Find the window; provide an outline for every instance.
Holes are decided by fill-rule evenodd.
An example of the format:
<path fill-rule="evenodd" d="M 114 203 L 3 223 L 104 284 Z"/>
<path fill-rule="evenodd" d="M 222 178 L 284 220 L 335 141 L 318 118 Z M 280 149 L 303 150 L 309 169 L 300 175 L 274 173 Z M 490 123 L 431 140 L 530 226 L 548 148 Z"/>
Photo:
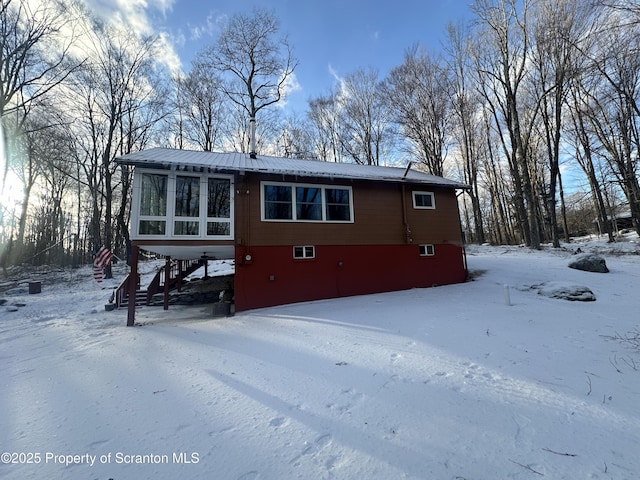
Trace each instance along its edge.
<path fill-rule="evenodd" d="M 197 177 L 191 177 L 177 176 L 176 179 L 175 204 L 175 211 L 174 213 L 176 217 L 199 217 L 200 190 L 200 179 Z"/>
<path fill-rule="evenodd" d="M 272 220 L 289 220 L 293 219 L 292 214 L 292 186 L 268 185 L 264 185 L 264 218 Z"/>
<path fill-rule="evenodd" d="M 311 184 L 298 184 L 270 183 L 262 182 L 262 219 L 268 221 L 333 222 L 353 222 L 352 197 L 352 191 L 350 187 L 334 187 Z"/>
<path fill-rule="evenodd" d="M 152 174 L 146 173 L 142 175 L 141 181 L 139 233 L 145 235 L 165 235 L 166 231 L 166 219 L 167 205 L 168 179 L 166 175 Z"/>
<path fill-rule="evenodd" d="M 315 258 L 315 246 L 293 246 L 293 255 L 294 259 L 306 259 Z"/>
<path fill-rule="evenodd" d="M 296 220 L 322 220 L 322 198 L 321 189 L 316 187 L 296 187 Z"/>
<path fill-rule="evenodd" d="M 351 221 L 350 196 L 350 191 L 346 189 L 327 188 L 325 189 L 326 201 L 326 217 L 328 221 Z"/>
<path fill-rule="evenodd" d="M 209 178 L 207 186 L 207 215 L 206 236 L 227 236 L 231 235 L 231 180 L 222 178 Z"/>
<path fill-rule="evenodd" d="M 174 235 L 183 236 L 199 236 L 199 222 L 192 219 L 200 216 L 200 177 L 177 176 L 175 183 L 175 204 L 174 215 L 176 218 L 174 225 Z M 182 219 L 179 217 L 187 217 L 188 219 Z"/>
<path fill-rule="evenodd" d="M 140 193 L 139 197 L 137 234 L 143 236 L 149 235 L 171 237 L 208 238 L 229 239 L 233 238 L 233 181 L 231 176 L 185 175 L 174 173 L 143 171 L 140 175 L 136 174 L 136 186 Z"/>
<path fill-rule="evenodd" d="M 432 244 L 426 244 L 422 245 L 419 245 L 419 252 L 420 256 L 434 256 L 435 254 L 435 246 Z"/>
<path fill-rule="evenodd" d="M 413 204 L 414 208 L 419 209 L 435 209 L 435 197 L 433 192 L 429 192 L 413 191 Z"/>
<path fill-rule="evenodd" d="M 166 231 L 166 221 L 150 220 L 140 220 L 139 229 L 139 233 L 145 235 L 164 235 Z"/>
<path fill-rule="evenodd" d="M 167 205 L 167 177 L 164 175 L 150 174 L 143 174 L 142 178 L 141 197 L 141 203 L 140 214 L 146 216 L 165 216 Z"/>

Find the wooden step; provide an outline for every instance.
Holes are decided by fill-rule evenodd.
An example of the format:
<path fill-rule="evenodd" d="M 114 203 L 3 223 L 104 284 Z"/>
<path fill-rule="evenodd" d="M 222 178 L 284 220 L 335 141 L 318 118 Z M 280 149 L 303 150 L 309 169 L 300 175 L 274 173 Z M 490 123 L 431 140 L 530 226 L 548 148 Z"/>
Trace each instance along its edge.
<path fill-rule="evenodd" d="M 135 305 L 138 306 L 143 306 L 147 304 L 147 291 L 145 290 L 138 290 L 136 291 L 135 300 Z M 127 294 L 123 300 L 120 306 L 121 307 L 127 307 L 129 302 L 129 297 Z"/>

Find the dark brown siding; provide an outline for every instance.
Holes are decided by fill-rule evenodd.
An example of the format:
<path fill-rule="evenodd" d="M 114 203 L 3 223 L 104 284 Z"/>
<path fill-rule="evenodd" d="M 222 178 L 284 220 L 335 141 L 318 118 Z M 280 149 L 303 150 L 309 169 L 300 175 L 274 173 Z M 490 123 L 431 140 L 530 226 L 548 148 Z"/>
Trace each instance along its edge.
<path fill-rule="evenodd" d="M 407 186 L 405 194 L 407 211 L 407 219 L 411 232 L 413 243 L 420 244 L 439 244 L 446 243 L 461 244 L 461 229 L 457 201 L 454 189 L 432 188 L 419 185 L 415 186 Z M 413 204 L 413 191 L 426 191 L 434 193 L 436 208 L 432 210 L 428 209 L 414 209 Z"/>
<path fill-rule="evenodd" d="M 417 185 L 405 185 L 404 190 L 405 201 L 403 206 L 402 198 L 403 188 L 401 184 L 368 181 L 330 180 L 311 180 L 299 177 L 259 176 L 254 174 L 238 178 L 236 201 L 236 244 L 249 246 L 301 245 L 305 244 L 322 245 L 396 245 L 408 243 L 404 223 L 405 218 L 411 228 L 411 243 L 460 243 L 460 228 L 455 191 L 451 189 L 435 189 Z M 260 216 L 260 181 L 307 183 L 353 187 L 354 223 L 272 222 L 262 222 Z M 412 190 L 435 192 L 436 210 L 417 210 L 413 208 Z"/>

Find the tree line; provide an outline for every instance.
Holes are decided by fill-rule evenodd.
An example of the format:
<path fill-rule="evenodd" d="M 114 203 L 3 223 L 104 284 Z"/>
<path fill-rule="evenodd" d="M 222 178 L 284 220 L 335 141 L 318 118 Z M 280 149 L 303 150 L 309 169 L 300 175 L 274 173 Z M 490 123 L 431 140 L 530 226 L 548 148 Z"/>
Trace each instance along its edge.
<path fill-rule="evenodd" d="M 474 0 L 470 22 L 447 25 L 442 51 L 430 52 L 418 43 L 405 49 L 403 62 L 383 76 L 373 67 L 356 66 L 323 94 L 309 99 L 305 113 L 273 107 L 287 97 L 298 61 L 273 12 L 261 9 L 233 15 L 214 42 L 196 55 L 187 73 L 172 69 L 164 59 L 166 38 L 140 35 L 125 26 L 96 19 L 79 1 L 41 0 L 35 7 L 28 0 L 4 0 L 0 9 L 0 188 L 0 264 L 83 263 L 103 244 L 125 259 L 128 248 L 132 171 L 114 161 L 118 156 L 154 146 L 267 154 L 372 165 L 413 163 L 414 168 L 464 181 L 471 188 L 459 197 L 466 237 L 471 242 L 522 243 L 534 249 L 549 241 L 556 247 L 571 234 L 590 230 L 593 224 L 613 242 L 616 216 L 626 212 L 640 234 L 639 152 L 640 6 L 634 0 Z M 571 186 L 562 176 L 571 173 Z"/>

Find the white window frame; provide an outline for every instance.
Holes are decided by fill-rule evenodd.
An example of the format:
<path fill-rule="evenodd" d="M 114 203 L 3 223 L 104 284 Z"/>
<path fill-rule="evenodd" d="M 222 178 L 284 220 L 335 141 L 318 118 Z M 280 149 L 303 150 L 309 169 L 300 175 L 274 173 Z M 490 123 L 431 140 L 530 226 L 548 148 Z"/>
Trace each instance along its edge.
<path fill-rule="evenodd" d="M 427 209 L 431 210 L 436 208 L 435 198 L 435 194 L 433 192 L 427 191 L 413 191 L 412 193 L 413 207 L 415 209 Z M 431 206 L 426 206 L 418 205 L 416 201 L 416 195 L 421 195 L 430 196 L 431 198 Z"/>
<path fill-rule="evenodd" d="M 131 226 L 133 239 L 169 239 L 192 240 L 197 239 L 220 240 L 234 240 L 234 196 L 235 189 L 233 175 L 217 174 L 202 174 L 190 172 L 182 172 L 148 169 L 136 169 L 134 177 Z M 166 216 L 144 216 L 140 215 L 143 174 L 154 174 L 167 176 L 167 195 Z M 200 187 L 199 198 L 199 217 L 175 217 L 176 188 L 176 176 L 198 178 Z M 215 178 L 229 180 L 230 209 L 229 218 L 216 218 L 207 216 L 208 184 L 209 178 Z M 141 221 L 165 221 L 165 233 L 156 235 L 139 233 Z M 180 235 L 174 234 L 176 221 L 192 221 L 199 223 L 198 235 Z M 229 223 L 229 235 L 207 235 L 207 222 Z"/>
<path fill-rule="evenodd" d="M 266 222 L 310 223 L 332 223 L 345 224 L 354 223 L 354 218 L 353 191 L 351 186 L 320 184 L 283 182 L 260 181 L 260 188 L 261 221 Z M 292 219 L 276 219 L 266 218 L 265 199 L 265 186 L 269 186 L 290 187 L 292 192 L 292 200 L 291 204 L 292 212 Z M 317 188 L 321 190 L 321 219 L 316 220 L 304 219 L 297 219 L 296 191 L 296 187 Z M 347 190 L 349 195 L 349 220 L 328 220 L 326 217 L 326 209 L 327 205 L 326 198 L 326 189 Z"/>
<path fill-rule="evenodd" d="M 293 247 L 293 258 L 297 260 L 310 259 L 314 259 L 316 255 L 315 254 L 315 245 L 298 245 Z M 296 256 L 296 249 L 302 249 L 302 256 Z"/>
<path fill-rule="evenodd" d="M 420 245 L 419 246 L 419 255 L 422 256 L 435 256 L 435 245 L 431 244 L 422 244 Z"/>

